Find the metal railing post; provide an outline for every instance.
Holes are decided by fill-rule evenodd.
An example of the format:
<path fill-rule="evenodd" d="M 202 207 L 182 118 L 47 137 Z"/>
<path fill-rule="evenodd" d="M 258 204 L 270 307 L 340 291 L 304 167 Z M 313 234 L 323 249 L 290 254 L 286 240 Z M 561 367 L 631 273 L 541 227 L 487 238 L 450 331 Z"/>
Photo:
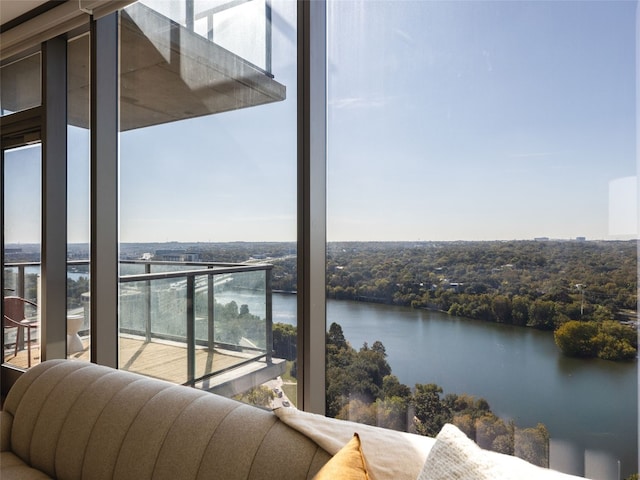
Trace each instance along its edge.
<path fill-rule="evenodd" d="M 187 275 L 186 303 L 187 339 L 187 368 L 188 384 L 194 387 L 195 383 L 195 300 L 195 275 Z"/>
<path fill-rule="evenodd" d="M 16 290 L 15 295 L 20 297 L 25 298 L 25 266 L 21 264 L 18 268 L 16 283 Z"/>
<path fill-rule="evenodd" d="M 265 71 L 270 74 L 272 73 L 272 15 L 271 0 L 265 0 L 265 23 L 266 21 L 265 30 Z"/>
<path fill-rule="evenodd" d="M 146 309 L 145 314 L 145 334 L 146 342 L 151 342 L 151 282 L 152 281 L 148 280 L 144 283 L 146 284 L 145 293 L 145 305 Z M 151 274 L 151 264 L 146 262 L 145 267 L 145 274 Z"/>
<path fill-rule="evenodd" d="M 208 347 L 211 352 L 214 348 L 214 341 L 215 337 L 214 330 L 214 320 L 215 322 L 214 309 L 215 304 L 214 295 L 214 279 L 215 277 L 213 273 L 208 275 L 208 286 L 207 284 L 208 292 L 207 296 L 208 302 L 207 310 L 208 314 L 207 322 L 208 328 Z M 214 267 L 208 267 L 211 269 Z"/>
<path fill-rule="evenodd" d="M 193 32 L 195 30 L 194 25 L 195 14 L 194 11 L 194 0 L 186 0 L 185 5 L 185 12 L 186 20 L 185 18 L 186 27 L 188 30 Z"/>
<path fill-rule="evenodd" d="M 214 43 L 214 32 L 213 19 L 213 15 L 208 15 L 207 18 L 207 38 L 210 42 Z"/>
<path fill-rule="evenodd" d="M 272 284 L 271 269 L 265 269 L 265 282 L 266 304 L 265 308 L 266 320 L 266 360 L 267 364 L 272 364 L 273 346 L 273 331 L 272 308 Z"/>

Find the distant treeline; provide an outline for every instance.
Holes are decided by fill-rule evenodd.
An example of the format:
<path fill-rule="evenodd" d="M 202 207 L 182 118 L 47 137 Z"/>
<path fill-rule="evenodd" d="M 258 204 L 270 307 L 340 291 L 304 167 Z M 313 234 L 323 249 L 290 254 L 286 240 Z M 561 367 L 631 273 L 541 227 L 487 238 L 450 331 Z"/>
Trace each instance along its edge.
<path fill-rule="evenodd" d="M 635 358 L 638 349 L 634 326 L 620 325 L 619 320 L 637 320 L 637 241 L 463 241 L 457 242 L 331 242 L 327 244 L 326 287 L 328 298 L 372 302 L 438 310 L 454 315 L 485 321 L 525 326 L 554 331 L 571 321 L 580 322 L 579 327 L 573 324 L 556 333 L 556 341 L 566 354 L 585 357 L 596 356 L 612 360 Z M 296 244 L 292 242 L 232 243 L 207 243 L 188 245 L 190 251 L 198 251 L 201 261 L 242 262 L 255 257 L 273 265 L 272 286 L 275 291 L 297 291 Z M 579 345 L 566 341 L 568 331 L 579 340 Z"/>
<path fill-rule="evenodd" d="M 457 242 L 331 242 L 327 244 L 326 287 L 328 298 L 361 301 L 439 310 L 456 316 L 554 331 L 572 320 L 583 323 L 580 327 L 571 326 L 569 331 L 591 338 L 577 347 L 561 340 L 568 329 L 561 331 L 559 345 L 567 355 L 596 356 L 612 360 L 634 358 L 637 350 L 637 338 L 633 326 L 605 323 L 610 321 L 637 320 L 637 241 L 461 241 Z M 245 243 L 195 244 L 192 249 L 200 251 L 201 260 L 232 261 L 245 261 L 250 258 L 264 258 L 266 262 L 273 264 L 272 285 L 275 291 L 297 291 L 296 243 Z M 598 323 L 596 335 L 587 322 Z"/>
<path fill-rule="evenodd" d="M 329 243 L 327 263 L 327 294 L 330 298 L 356 300 L 441 310 L 453 315 L 486 321 L 532 327 L 545 330 L 555 330 L 570 321 L 602 323 L 618 319 L 637 319 L 637 245 L 635 241 L 588 242 L 584 241 L 497 241 L 493 242 L 384 243 Z M 582 349 L 580 356 L 597 356 L 612 360 L 633 358 L 637 349 L 637 338 L 633 326 L 618 328 L 600 326 L 600 337 L 592 342 L 592 348 Z M 573 355 L 576 349 L 568 348 L 565 353 Z"/>

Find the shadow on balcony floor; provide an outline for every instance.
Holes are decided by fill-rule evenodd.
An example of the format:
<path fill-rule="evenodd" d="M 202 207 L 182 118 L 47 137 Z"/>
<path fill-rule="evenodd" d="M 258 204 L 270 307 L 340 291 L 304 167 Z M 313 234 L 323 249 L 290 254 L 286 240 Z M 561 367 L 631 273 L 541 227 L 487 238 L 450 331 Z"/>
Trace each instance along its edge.
<path fill-rule="evenodd" d="M 194 387 L 227 396 L 235 395 L 283 374 L 286 366 L 285 360 L 274 358 L 269 365 L 264 358 L 251 361 L 253 354 L 246 354 L 217 348 L 212 351 L 205 348 L 195 348 L 195 377 L 199 378 L 213 372 L 221 372 L 218 375 L 196 383 Z M 120 368 L 129 371 L 179 384 L 187 383 L 187 347 L 183 344 L 167 341 L 145 342 L 143 338 L 126 335 L 120 335 Z M 19 368 L 27 368 L 27 350 L 20 350 L 15 358 L 12 351 L 5 356 L 5 361 Z M 86 361 L 90 361 L 89 338 L 87 337 L 82 340 L 86 350 L 70 355 L 70 358 Z M 40 362 L 40 349 L 35 346 L 31 347 L 32 366 Z"/>

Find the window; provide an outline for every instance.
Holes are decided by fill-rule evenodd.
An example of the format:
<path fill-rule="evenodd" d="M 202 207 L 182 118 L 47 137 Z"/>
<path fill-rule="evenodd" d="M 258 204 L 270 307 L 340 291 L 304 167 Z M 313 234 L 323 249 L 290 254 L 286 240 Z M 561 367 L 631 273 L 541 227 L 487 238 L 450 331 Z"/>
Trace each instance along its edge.
<path fill-rule="evenodd" d="M 49 288 L 43 353 L 50 358 L 62 356 L 68 318 L 92 308 L 91 329 L 85 315 L 78 331 L 83 350 L 70 355 L 112 365 L 126 369 L 202 388 L 262 405 L 314 407 L 325 392 L 328 415 L 434 435 L 444 420 L 455 423 L 482 445 L 565 471 L 600 478 L 629 477 L 637 464 L 637 342 L 632 339 L 637 321 L 635 111 L 634 2 L 328 2 L 328 28 L 305 45 L 309 32 L 303 29 L 299 44 L 297 22 L 310 10 L 311 27 L 318 27 L 319 2 L 251 1 L 230 3 L 144 0 L 106 19 L 112 4 L 94 9 L 96 78 L 89 78 L 89 35 L 80 35 L 89 18 L 70 1 L 56 8 L 73 16 L 68 37 L 68 135 L 57 134 L 55 152 L 68 151 L 68 191 L 54 173 L 58 166 L 42 161 L 52 138 L 29 137 L 3 147 L 4 287 L 38 293 L 36 272 L 21 281 L 8 262 L 32 237 L 14 234 L 15 212 L 52 227 L 65 191 L 69 222 L 64 234 L 44 227 L 57 255 L 65 233 L 69 294 L 63 309 L 55 304 L 54 288 Z M 27 23 L 3 32 L 2 97 L 3 130 L 27 108 L 51 131 L 52 108 L 40 99 L 42 83 L 47 81 L 54 100 L 63 80 L 40 74 L 40 55 L 7 60 L 6 45 L 22 51 L 40 44 L 47 31 L 21 42 Z M 48 207 L 36 213 L 11 200 L 11 181 L 26 172 L 45 172 L 35 193 Z M 311 76 L 297 76 L 306 64 L 324 64 L 325 33 L 328 40 L 328 99 L 325 103 L 325 77 L 311 67 Z M 304 350 L 304 400 L 296 398 L 297 351 Z M 112 100 L 116 50 L 120 50 L 119 106 Z M 323 350 L 326 330 L 326 390 L 317 387 L 324 371 L 314 354 Z M 5 358 L 20 341 L 16 332 L 5 332 Z M 95 111 L 88 112 L 88 86 L 99 87 Z M 39 281 L 62 285 L 60 267 Z M 111 170 L 120 151 L 120 189 Z M 119 312 L 109 288 L 119 283 Z M 306 165 L 299 150 L 323 161 Z M 115 227 L 119 215 L 119 258 L 115 254 Z M 119 139 L 113 131 L 115 110 L 120 112 Z M 328 241 L 317 242 L 327 221 Z M 81 245 L 93 249 L 89 266 Z M 327 324 L 315 321 L 324 316 L 326 277 Z M 324 137 L 324 113 L 328 114 L 328 143 Z M 85 187 L 91 158 L 91 192 Z M 120 211 L 110 211 L 118 196 Z M 325 220 L 325 173 L 328 216 Z M 119 20 L 119 40 L 112 36 Z M 94 208 L 86 211 L 88 193 Z"/>
<path fill-rule="evenodd" d="M 67 355 L 71 358 L 89 361 L 91 348 L 90 295 L 90 283 L 91 275 L 89 258 L 90 254 L 90 83 L 90 34 L 86 33 L 70 40 L 67 47 L 68 109 L 67 146 L 67 215 L 68 221 L 67 230 Z"/>
<path fill-rule="evenodd" d="M 295 379 L 289 380 L 291 394 L 278 395 L 295 359 L 295 317 L 282 320 L 280 303 L 290 299 L 271 290 L 295 291 L 296 219 L 296 12 L 294 3 L 254 1 L 215 9 L 215 2 L 200 2 L 192 12 L 188 2 L 139 2 L 120 12 L 121 63 L 120 68 L 120 368 L 192 385 L 265 405 L 295 402 Z"/>
<path fill-rule="evenodd" d="M 42 188 L 41 174 L 42 164 L 42 149 L 39 139 L 14 147 L 2 148 L 3 226 L 4 249 L 3 256 L 3 285 L 4 313 L 6 317 L 3 322 L 3 361 L 23 369 L 41 362 L 40 336 L 41 332 L 40 318 L 41 270 L 40 266 L 42 233 L 41 228 L 42 212 L 41 208 Z"/>
<path fill-rule="evenodd" d="M 635 199 L 635 4 L 620 2 L 351 2 L 328 3 L 328 94 L 327 413 L 332 416 L 435 435 L 444 422 L 453 422 L 484 447 L 521 456 L 531 461 L 588 477 L 619 478 L 635 473 L 637 466 L 637 270 L 634 214 L 625 216 Z M 568 336 L 571 344 L 584 328 L 589 348 L 559 347 Z"/>

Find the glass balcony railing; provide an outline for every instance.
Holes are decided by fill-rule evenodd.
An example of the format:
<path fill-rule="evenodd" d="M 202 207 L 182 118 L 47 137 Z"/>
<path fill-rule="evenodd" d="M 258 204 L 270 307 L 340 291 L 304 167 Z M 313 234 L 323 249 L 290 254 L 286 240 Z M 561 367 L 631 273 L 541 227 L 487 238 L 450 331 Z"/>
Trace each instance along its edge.
<path fill-rule="evenodd" d="M 164 0 L 140 0 L 141 3 L 189 30 L 203 37 L 238 56 L 262 70 L 271 77 L 271 50 L 272 44 L 271 21 L 271 0 L 186 0 L 182 2 L 168 2 Z"/>
<path fill-rule="evenodd" d="M 119 324 L 120 338 L 120 368 L 188 385 L 211 389 L 217 386 L 214 377 L 254 364 L 259 364 L 266 369 L 273 365 L 271 265 L 188 262 L 144 261 L 131 260 L 120 262 Z M 87 261 L 69 261 L 68 266 L 68 318 L 82 317 L 82 324 L 77 331 L 81 347 L 71 352 L 75 358 L 89 358 L 90 322 L 89 270 Z M 40 266 L 38 262 L 5 263 L 4 274 L 5 295 L 23 296 L 37 302 Z M 5 350 L 9 353 L 17 340 L 5 336 Z"/>
<path fill-rule="evenodd" d="M 166 369 L 151 375 L 194 386 L 215 376 L 250 363 L 262 361 L 268 366 L 272 361 L 271 265 L 261 265 L 134 261 L 121 262 L 120 299 L 121 367 L 144 373 L 145 363 L 139 361 L 140 355 L 153 364 L 154 355 L 164 356 Z M 141 349 L 136 342 L 155 343 L 155 352 Z M 184 371 L 184 377 L 176 376 L 176 372 Z"/>

